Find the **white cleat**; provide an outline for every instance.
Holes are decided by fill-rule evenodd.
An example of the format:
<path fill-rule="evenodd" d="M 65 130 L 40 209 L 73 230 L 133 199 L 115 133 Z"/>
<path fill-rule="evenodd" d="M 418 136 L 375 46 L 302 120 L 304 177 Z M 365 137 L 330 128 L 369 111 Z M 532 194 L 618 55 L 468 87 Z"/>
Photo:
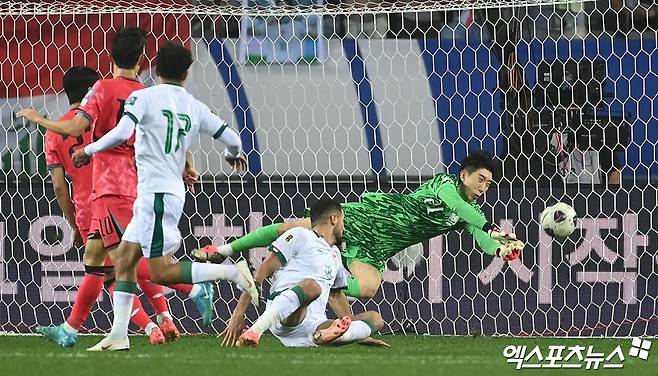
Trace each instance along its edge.
<path fill-rule="evenodd" d="M 242 260 L 235 264 L 238 269 L 239 273 L 237 280 L 235 281 L 240 288 L 248 293 L 252 297 L 252 302 L 255 306 L 259 306 L 259 292 L 255 282 L 252 274 L 246 261 Z"/>
<path fill-rule="evenodd" d="M 130 349 L 130 345 L 128 337 L 120 339 L 113 339 L 106 337 L 95 345 L 87 349 L 87 351 L 97 352 L 102 351 L 126 351 Z"/>

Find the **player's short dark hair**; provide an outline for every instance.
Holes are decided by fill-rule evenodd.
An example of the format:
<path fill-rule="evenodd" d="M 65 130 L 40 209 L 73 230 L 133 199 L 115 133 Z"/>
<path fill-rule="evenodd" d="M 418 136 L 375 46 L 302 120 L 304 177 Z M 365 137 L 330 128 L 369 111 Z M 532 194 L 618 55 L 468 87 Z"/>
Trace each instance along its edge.
<path fill-rule="evenodd" d="M 157 75 L 165 79 L 178 80 L 182 80 L 191 65 L 193 61 L 191 51 L 185 47 L 177 43 L 168 40 L 157 52 L 156 61 L 156 71 Z"/>
<path fill-rule="evenodd" d="M 332 199 L 328 199 L 324 198 L 326 199 L 321 199 L 310 207 L 310 216 L 312 225 L 316 224 L 323 220 L 327 219 L 330 215 L 343 212 L 343 210 L 341 205 L 336 201 Z"/>
<path fill-rule="evenodd" d="M 466 170 L 469 174 L 479 169 L 483 168 L 491 172 L 495 177 L 498 171 L 496 163 L 490 153 L 484 150 L 478 150 L 476 151 L 472 151 L 461 161 L 460 168 L 460 172 Z"/>
<path fill-rule="evenodd" d="M 124 27 L 117 32 L 114 37 L 111 44 L 111 55 L 115 65 L 123 69 L 130 69 L 136 66 L 139 59 L 144 53 L 144 49 L 146 41 L 146 32 L 138 27 Z"/>
<path fill-rule="evenodd" d="M 75 66 L 67 70 L 63 77 L 63 87 L 70 104 L 81 102 L 88 90 L 99 78 L 98 72 L 91 68 L 86 66 Z"/>

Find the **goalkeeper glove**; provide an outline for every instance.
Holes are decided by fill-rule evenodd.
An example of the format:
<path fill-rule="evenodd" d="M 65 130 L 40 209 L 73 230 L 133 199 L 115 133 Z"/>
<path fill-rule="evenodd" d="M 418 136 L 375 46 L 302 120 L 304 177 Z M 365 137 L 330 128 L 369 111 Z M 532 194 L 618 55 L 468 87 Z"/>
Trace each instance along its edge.
<path fill-rule="evenodd" d="M 490 236 L 492 238 L 497 241 L 501 243 L 506 243 L 512 241 L 517 240 L 516 234 L 512 233 L 508 233 L 501 230 L 498 226 L 492 225 L 487 232 Z"/>
<path fill-rule="evenodd" d="M 496 251 L 496 255 L 502 258 L 506 261 L 511 261 L 516 259 L 520 256 L 523 249 L 525 245 L 522 241 L 518 240 L 514 240 L 501 244 L 500 246 Z"/>
<path fill-rule="evenodd" d="M 487 222 L 481 229 L 486 232 L 491 238 L 501 243 L 505 243 L 518 239 L 514 233 L 509 233 L 505 232 L 501 229 L 497 225 L 493 223 Z"/>

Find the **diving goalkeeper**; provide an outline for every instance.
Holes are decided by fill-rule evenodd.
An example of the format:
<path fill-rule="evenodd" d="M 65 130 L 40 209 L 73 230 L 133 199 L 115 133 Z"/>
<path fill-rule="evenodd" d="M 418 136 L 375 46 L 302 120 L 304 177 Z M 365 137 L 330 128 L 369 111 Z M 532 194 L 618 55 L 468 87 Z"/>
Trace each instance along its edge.
<path fill-rule="evenodd" d="M 352 275 L 348 280 L 346 294 L 353 297 L 372 298 L 378 291 L 387 260 L 408 247 L 453 230 L 466 229 L 475 239 L 481 249 L 489 255 L 500 257 L 508 261 L 519 257 L 525 244 L 514 235 L 502 232 L 495 224 L 487 220 L 477 201 L 487 191 L 492 183 L 495 165 L 491 155 L 485 151 L 479 150 L 470 153 L 461 163 L 459 175 L 439 173 L 410 194 L 384 193 L 363 193 L 359 203 L 343 203 L 345 228 L 344 239 L 346 246 L 342 253 L 343 261 Z M 292 222 L 271 224 L 258 229 L 228 244 L 217 247 L 210 245 L 194 251 L 192 255 L 196 260 L 219 263 L 229 256 L 252 248 L 268 246 L 282 234 L 293 227 L 312 228 L 309 217 Z"/>

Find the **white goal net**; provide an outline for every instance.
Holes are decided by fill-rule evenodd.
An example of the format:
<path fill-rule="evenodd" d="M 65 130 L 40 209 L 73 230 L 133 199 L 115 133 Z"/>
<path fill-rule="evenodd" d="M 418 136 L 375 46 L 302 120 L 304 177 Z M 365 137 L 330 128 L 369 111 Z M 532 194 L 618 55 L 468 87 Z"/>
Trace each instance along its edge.
<path fill-rule="evenodd" d="M 468 150 L 485 149 L 499 157 L 503 168 L 498 184 L 487 193 L 482 207 L 487 216 L 528 242 L 521 259 L 508 263 L 479 252 L 467 232 L 437 237 L 402 252 L 388 262 L 381 289 L 373 299 L 353 301 L 353 310 L 376 309 L 387 323 L 385 332 L 445 334 L 617 336 L 658 334 L 657 214 L 658 140 L 658 7 L 651 1 L 458 0 L 404 1 L 149 0 L 145 1 L 17 1 L 0 3 L 0 117 L 0 331 L 33 332 L 36 325 L 61 324 L 68 314 L 83 273 L 82 250 L 73 246 L 73 233 L 59 210 L 45 163 L 43 129 L 15 117 L 18 110 L 31 106 L 54 119 L 69 109 L 61 82 L 63 73 L 73 65 L 88 65 L 107 78 L 111 73 L 108 47 L 112 34 L 122 26 L 140 26 L 149 33 L 146 53 L 149 63 L 140 76 L 147 86 L 157 79 L 149 67 L 158 45 L 171 38 L 191 47 L 195 60 L 185 87 L 239 131 L 249 162 L 249 173 L 236 177 L 223 162 L 221 145 L 202 139 L 193 149 L 196 165 L 203 175 L 196 194 L 188 194 L 180 229 L 185 239 L 176 257 L 183 258 L 199 245 L 224 243 L 260 226 L 302 216 L 305 208 L 320 196 L 355 202 L 365 191 L 409 192 L 437 172 L 455 173 Z M 227 284 L 219 283 L 216 305 L 218 320 L 204 329 L 190 299 L 167 290 L 172 312 L 185 333 L 222 331 L 239 294 Z M 539 229 L 538 216 L 544 207 L 561 200 L 574 206 L 579 216 L 577 231 L 564 243 L 556 243 Z M 111 322 L 110 298 L 105 292 L 84 326 L 89 332 L 106 332 Z M 257 249 L 243 255 L 257 268 L 267 250 Z"/>

